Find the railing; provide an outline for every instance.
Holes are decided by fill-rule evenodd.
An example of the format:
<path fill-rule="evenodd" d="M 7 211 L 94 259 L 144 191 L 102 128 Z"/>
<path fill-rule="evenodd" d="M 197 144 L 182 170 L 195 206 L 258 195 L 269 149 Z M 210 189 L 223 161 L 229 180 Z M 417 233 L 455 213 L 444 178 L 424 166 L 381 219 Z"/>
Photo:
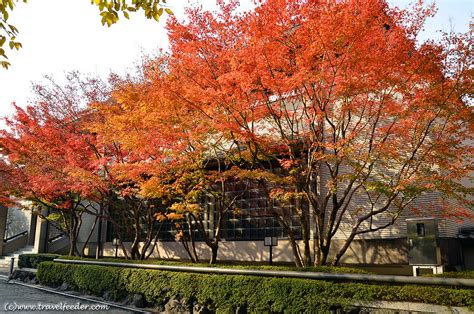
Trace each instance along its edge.
<path fill-rule="evenodd" d="M 28 231 L 25 231 L 10 237 L 3 240 L 3 250 L 2 255 L 7 255 L 12 253 L 26 246 L 28 242 Z"/>
<path fill-rule="evenodd" d="M 48 243 L 51 243 L 59 239 L 64 237 L 66 235 L 62 234 L 59 234 L 55 236 L 49 239 L 48 238 Z"/>
<path fill-rule="evenodd" d="M 65 248 L 69 246 L 69 239 L 67 235 L 63 233 L 61 233 L 55 235 L 47 240 L 47 249 L 49 253 L 59 253 L 57 252 L 63 253 L 65 252 Z"/>
<path fill-rule="evenodd" d="M 15 239 L 24 235 L 27 235 L 28 233 L 28 231 L 24 231 L 15 235 L 4 239 L 3 242 L 6 243 L 11 241 Z"/>

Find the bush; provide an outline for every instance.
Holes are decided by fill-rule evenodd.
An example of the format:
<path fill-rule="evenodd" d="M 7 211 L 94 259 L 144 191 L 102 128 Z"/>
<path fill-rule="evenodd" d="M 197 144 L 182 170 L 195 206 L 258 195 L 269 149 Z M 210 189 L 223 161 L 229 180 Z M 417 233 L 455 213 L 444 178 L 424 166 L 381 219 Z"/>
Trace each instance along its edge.
<path fill-rule="evenodd" d="M 460 271 L 448 272 L 440 274 L 433 275 L 433 274 L 424 275 L 422 276 L 436 277 L 451 278 L 470 279 L 474 279 L 474 270 L 470 270 L 468 271 Z"/>
<path fill-rule="evenodd" d="M 174 297 L 189 303 L 196 302 L 218 312 L 228 312 L 235 311 L 237 307 L 244 307 L 250 312 L 284 312 L 301 313 L 315 310 L 327 310 L 333 305 L 349 306 L 355 301 L 373 301 L 377 300 L 398 301 L 410 301 L 453 306 L 474 306 L 474 290 L 442 287 L 406 285 L 374 285 L 362 283 L 344 282 L 346 283 L 293 278 L 276 278 L 234 275 L 203 274 L 89 265 L 78 265 L 44 262 L 38 268 L 37 277 L 42 285 L 58 286 L 65 282 L 80 292 L 101 296 L 106 292 L 118 301 L 127 295 L 142 294 L 149 306 L 163 305 L 166 300 Z"/>
<path fill-rule="evenodd" d="M 19 255 L 18 266 L 21 268 L 34 268 L 36 269 L 41 262 L 48 261 L 52 261 L 56 258 L 60 257 L 60 255 L 56 254 L 49 254 L 43 253 L 45 254 L 23 254 Z"/>

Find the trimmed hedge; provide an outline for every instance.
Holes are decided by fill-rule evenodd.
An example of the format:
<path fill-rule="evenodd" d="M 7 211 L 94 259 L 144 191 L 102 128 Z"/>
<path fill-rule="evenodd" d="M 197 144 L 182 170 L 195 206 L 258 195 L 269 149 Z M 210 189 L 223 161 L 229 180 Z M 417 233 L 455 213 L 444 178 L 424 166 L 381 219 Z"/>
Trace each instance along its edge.
<path fill-rule="evenodd" d="M 316 310 L 327 310 L 334 305 L 349 306 L 355 301 L 374 301 L 378 300 L 395 301 L 409 301 L 454 306 L 463 306 L 474 307 L 474 290 L 427 286 L 403 285 L 376 285 L 348 282 L 344 283 L 292 278 L 276 278 L 234 275 L 202 274 L 88 265 L 75 265 L 50 262 L 44 262 L 38 267 L 37 277 L 42 285 L 59 286 L 65 282 L 75 290 L 101 297 L 105 292 L 117 300 L 123 300 L 127 295 L 142 294 L 149 306 L 160 306 L 173 297 L 191 303 L 195 302 L 217 312 L 231 312 L 243 307 L 250 312 L 282 312 L 301 313 Z"/>
<path fill-rule="evenodd" d="M 233 268 L 255 270 L 270 270 L 293 271 L 323 272 L 328 273 L 338 273 L 361 274 L 370 274 L 370 272 L 358 268 L 326 266 L 313 266 L 304 268 L 292 266 L 280 266 L 258 265 L 247 265 L 224 263 L 221 262 L 216 264 L 200 263 L 195 263 L 179 261 L 150 259 L 144 260 L 128 260 L 121 258 L 116 258 L 106 257 L 99 260 L 100 261 L 122 263 L 143 264 L 166 265 L 177 266 L 206 267 L 229 268 Z M 86 260 L 97 261 L 97 259 L 72 256 L 59 256 L 63 259 L 76 260 Z"/>
<path fill-rule="evenodd" d="M 441 274 L 437 274 L 433 275 L 434 274 L 422 275 L 425 276 L 434 277 L 453 278 L 472 279 L 474 279 L 474 270 L 471 270 L 467 271 L 460 271 L 446 272 Z"/>
<path fill-rule="evenodd" d="M 46 261 L 52 261 L 56 258 L 60 257 L 60 255 L 56 254 L 51 254 L 42 253 L 38 254 L 20 254 L 18 258 L 18 266 L 21 268 L 34 268 L 36 269 L 38 267 L 39 263 Z"/>

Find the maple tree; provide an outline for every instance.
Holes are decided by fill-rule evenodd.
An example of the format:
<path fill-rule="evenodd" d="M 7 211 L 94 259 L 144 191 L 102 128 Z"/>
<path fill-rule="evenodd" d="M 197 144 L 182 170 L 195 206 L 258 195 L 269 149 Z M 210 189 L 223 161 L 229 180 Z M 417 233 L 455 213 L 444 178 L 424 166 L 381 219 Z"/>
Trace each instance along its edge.
<path fill-rule="evenodd" d="M 81 224 L 82 214 L 86 213 L 95 216 L 86 241 L 83 247 L 83 252 L 97 226 L 104 221 L 110 222 L 116 231 L 116 238 L 129 237 L 133 239 L 131 247 L 127 248 L 121 240 L 121 247 L 125 257 L 143 259 L 147 257 L 148 249 L 155 235 L 154 222 L 155 204 L 152 200 L 148 200 L 138 197 L 133 181 L 121 175 L 122 168 L 132 156 L 117 143 L 104 141 L 105 136 L 95 132 L 103 126 L 104 120 L 103 112 L 94 109 L 92 104 L 107 104 L 110 100 L 110 84 L 118 84 L 119 78 L 112 75 L 107 83 L 95 77 L 87 77 L 77 72 L 70 72 L 66 78 L 67 83 L 63 85 L 58 84 L 50 77 L 48 85 L 35 85 L 34 89 L 38 99 L 29 110 L 45 112 L 44 116 L 31 116 L 42 128 L 47 127 L 45 121 L 49 122 L 47 134 L 54 133 L 60 135 L 61 139 L 36 136 L 35 140 L 49 143 L 43 154 L 52 154 L 50 150 L 60 145 L 60 139 L 67 145 L 69 140 L 75 140 L 75 151 L 69 150 L 61 151 L 61 157 L 55 165 L 38 162 L 43 168 L 41 172 L 32 173 L 35 178 L 57 171 L 62 171 L 65 180 L 76 183 L 77 190 L 69 191 L 70 187 L 57 180 L 50 180 L 51 187 L 61 186 L 60 193 L 68 193 L 78 198 L 77 206 L 83 209 L 84 204 L 94 210 L 83 210 L 76 212 L 77 219 Z M 36 143 L 26 142 L 24 145 L 29 154 L 34 154 Z M 84 164 L 73 166 L 67 163 L 75 158 L 82 158 Z M 23 169 L 22 161 L 16 161 L 16 165 Z M 59 213 L 69 214 L 67 210 L 61 212 L 59 207 Z M 19 122 L 17 117 L 13 122 Z M 146 235 L 142 237 L 145 229 Z M 22 197 L 28 197 L 27 193 Z M 141 242 L 146 242 L 141 246 Z"/>
<path fill-rule="evenodd" d="M 94 207 L 88 200 L 93 199 L 92 194 L 94 187 L 97 183 L 96 178 L 90 176 L 91 170 L 88 164 L 91 152 L 86 146 L 82 138 L 71 125 L 59 125 L 54 121 L 41 119 L 38 112 L 31 107 L 24 110 L 16 107 L 16 113 L 13 119 L 7 121 L 7 125 L 12 129 L 11 133 L 4 131 L 1 137 L 2 154 L 8 157 L 10 173 L 13 177 L 14 188 L 9 191 L 14 195 L 32 201 L 41 207 L 53 211 L 46 214 L 38 213 L 42 218 L 46 219 L 59 229 L 66 233 L 70 240 L 70 255 L 80 254 L 76 244 L 82 221 L 82 215 L 85 211 L 94 214 Z"/>
<path fill-rule="evenodd" d="M 115 102 L 95 106 L 105 118 L 105 123 L 101 123 L 95 130 L 108 142 L 113 142 L 129 152 L 129 158 L 125 164 L 116 164 L 113 168 L 125 182 L 133 182 L 135 189 L 134 194 L 148 201 L 160 201 L 163 206 L 167 206 L 168 210 L 154 213 L 159 221 L 172 221 L 177 230 L 176 239 L 182 243 L 192 261 L 200 261 L 195 247 L 197 233 L 211 250 L 210 264 L 216 262 L 221 233 L 221 226 L 224 213 L 235 210 L 235 202 L 238 195 L 229 196 L 225 189 L 228 182 L 235 180 L 228 169 L 230 163 L 209 157 L 210 153 L 214 155 L 221 152 L 219 139 L 215 139 L 211 146 L 208 140 L 213 129 L 202 120 L 200 124 L 195 113 L 185 107 L 177 108 L 173 94 L 168 93 L 168 78 L 162 66 L 165 62 L 166 56 L 160 59 L 146 62 L 142 79 L 138 82 L 128 82 L 117 87 L 112 94 Z M 204 198 L 212 199 L 217 204 L 215 214 L 216 226 L 208 227 L 207 209 L 202 202 Z M 211 163 L 215 164 L 209 169 Z"/>
<path fill-rule="evenodd" d="M 6 120 L 8 129 L 2 130 L 0 138 L 1 153 L 5 161 L 3 165 L 9 180 L 9 187 L 2 187 L 2 191 L 19 198 L 32 201 L 35 206 L 39 208 L 36 212 L 41 218 L 45 219 L 67 235 L 70 241 L 70 255 L 82 255 L 95 228 L 101 203 L 100 191 L 106 190 L 107 186 L 99 174 L 100 165 L 89 143 L 94 142 L 94 135 L 84 132 L 83 125 L 89 117 L 84 108 L 85 99 L 101 99 L 100 86 L 95 79 L 82 79 L 77 72 L 68 73 L 66 86 L 59 86 L 50 78 L 50 85 L 34 85 L 36 98 L 33 104 L 24 109 L 15 105 L 15 114 Z M 96 216 L 94 225 L 89 232 L 86 242 L 81 251 L 77 246 L 77 240 L 82 224 L 82 216 L 86 213 Z"/>
<path fill-rule="evenodd" d="M 2 158 L 0 162 L 0 203 L 6 206 L 10 205 L 12 203 L 11 196 L 11 192 L 9 192 L 13 189 L 12 182 L 11 170 L 6 159 L 2 156 Z M 1 155 L 1 151 L 0 149 L 0 153 Z"/>
<path fill-rule="evenodd" d="M 304 249 L 300 255 L 295 239 L 291 241 L 297 266 L 308 265 L 312 262 L 310 219 L 314 221 L 314 259 L 316 264 L 327 264 L 333 238 L 343 225 L 350 230 L 346 241 L 337 251 L 332 262 L 336 265 L 356 236 L 390 227 L 419 196 L 434 191 L 462 199 L 469 191 L 457 182 L 471 170 L 472 147 L 465 144 L 472 139 L 473 112 L 466 98 L 472 90 L 472 48 L 466 35 L 454 35 L 441 43 L 427 42 L 417 45 L 416 37 L 424 22 L 434 11 L 434 7 L 424 7 L 422 2 L 410 10 L 391 9 L 384 0 L 321 2 L 270 0 L 264 2 L 253 12 L 239 14 L 235 12 L 236 2 L 221 6 L 221 11 L 214 13 L 195 9 L 187 11 L 189 22 L 181 23 L 173 18 L 168 25 L 172 52 L 169 63 L 169 72 L 177 83 L 170 88 L 182 105 L 199 113 L 220 134 L 239 148 L 236 158 L 259 171 L 271 170 L 271 160 L 278 160 L 283 171 L 277 176 L 291 183 L 284 190 L 277 188 L 273 179 L 259 181 L 269 197 L 282 201 L 290 200 L 296 204 L 294 212 L 299 218 Z M 443 211 L 463 217 L 473 215 L 461 206 L 453 210 L 438 208 L 436 214 L 442 215 Z M 274 207 L 274 213 L 287 231 L 282 212 Z"/>
<path fill-rule="evenodd" d="M 37 85 L 38 102 L 25 110 L 18 108 L 15 117 L 9 120 L 11 131 L 3 131 L 0 141 L 7 162 L 0 164 L 0 175 L 8 177 L 3 190 L 54 208 L 62 215 L 72 242 L 80 227 L 81 214 L 90 210 L 83 205 L 85 200 L 99 204 L 103 214 L 91 213 L 111 221 L 117 238 L 131 238 L 131 249 L 121 246 L 126 257 L 145 259 L 151 255 L 159 238 L 162 224 L 168 220 L 174 223 L 177 235 L 192 261 L 199 261 L 195 243 L 202 240 L 211 250 L 211 264 L 217 260 L 223 220 L 230 213 L 239 215 L 238 203 L 250 188 L 265 199 L 268 210 L 288 236 L 296 265 L 338 263 L 356 238 L 391 227 L 408 211 L 417 211 L 419 198 L 428 195 L 437 200 L 434 208 L 423 208 L 432 215 L 453 218 L 473 218 L 468 196 L 473 191 L 459 182 L 472 171 L 474 116 L 472 108 L 472 45 L 469 35 L 449 34 L 440 42 L 417 42 L 417 34 L 435 9 L 420 2 L 410 9 L 390 8 L 384 0 L 309 1 L 298 0 L 269 0 L 260 2 L 254 11 L 237 13 L 238 1 L 219 2 L 219 11 L 211 12 L 198 8 L 188 9 L 185 23 L 170 17 L 167 27 L 172 52 L 144 61 L 139 77 L 120 78 L 112 74 L 109 87 L 92 80 L 80 85 L 86 91 L 78 94 L 73 85 L 48 89 Z M 337 248 L 333 240 L 343 229 L 345 233 L 343 243 Z M 71 241 L 71 253 L 78 253 Z M 292 221 L 299 225 L 296 232 Z"/>
<path fill-rule="evenodd" d="M 156 225 L 156 215 L 168 212 L 165 206 L 168 199 L 166 185 L 170 174 L 162 171 L 155 161 L 157 157 L 147 150 L 151 144 L 152 148 L 159 143 L 159 137 L 154 137 L 157 133 L 153 126 L 160 128 L 144 111 L 139 111 L 143 108 L 139 102 L 144 86 L 134 82 L 130 79 L 113 76 L 112 80 L 114 88 L 108 100 L 91 103 L 90 105 L 98 119 L 87 125 L 87 129 L 95 134 L 99 144 L 97 152 L 105 162 L 108 178 L 111 183 L 110 188 L 108 218 L 113 224 L 113 228 L 117 238 L 122 239 L 127 238 L 131 240 L 131 246 L 129 252 L 122 242 L 122 249 L 126 257 L 142 259 L 148 258 L 153 252 L 161 230 L 161 224 Z M 160 187 L 161 193 L 156 189 L 153 194 L 142 193 L 142 184 L 155 174 L 155 180 Z M 155 165 L 152 169 L 149 164 Z M 143 162 L 148 160 L 153 162 Z M 159 182 L 156 178 L 160 178 Z"/>
<path fill-rule="evenodd" d="M 200 165 L 197 169 L 181 168 L 187 172 L 172 184 L 180 189 L 181 194 L 175 194 L 175 198 L 170 208 L 173 214 L 172 219 L 177 220 L 178 238 L 184 245 L 192 261 L 197 262 L 199 261 L 195 246 L 196 241 L 193 228 L 193 224 L 201 236 L 202 240 L 211 250 L 210 264 L 216 263 L 218 254 L 219 244 L 221 240 L 223 220 L 226 214 L 233 212 L 238 214 L 239 209 L 236 203 L 244 194 L 248 187 L 243 178 L 239 177 L 240 169 L 234 168 L 228 169 L 229 163 L 218 161 L 216 168 L 211 170 L 206 162 L 202 161 L 194 164 Z M 234 184 L 239 184 L 245 186 L 239 191 L 233 191 Z M 192 251 L 187 247 L 186 240 L 190 238 Z M 182 223 L 184 219 L 187 224 L 187 229 L 183 228 Z M 164 217 L 169 219 L 169 215 Z M 209 216 L 213 216 L 212 220 Z"/>

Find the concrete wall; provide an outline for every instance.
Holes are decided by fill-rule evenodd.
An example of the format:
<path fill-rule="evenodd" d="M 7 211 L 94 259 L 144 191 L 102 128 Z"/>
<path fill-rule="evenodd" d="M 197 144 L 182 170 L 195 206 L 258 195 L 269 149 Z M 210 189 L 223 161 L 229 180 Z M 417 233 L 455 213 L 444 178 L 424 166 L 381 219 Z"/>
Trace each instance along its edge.
<path fill-rule="evenodd" d="M 348 249 L 341 259 L 341 263 L 346 264 L 361 264 L 400 265 L 408 263 L 408 244 L 406 238 L 399 238 L 393 239 L 357 239 L 353 241 Z M 344 244 L 344 240 L 333 240 L 330 252 L 330 255 L 334 256 L 340 248 Z"/>
<path fill-rule="evenodd" d="M 19 236 L 5 243 L 3 243 L 3 255 L 7 255 L 13 253 L 18 250 L 23 248 L 27 245 L 28 241 L 28 234 L 24 234 L 24 235 Z"/>
<path fill-rule="evenodd" d="M 88 236 L 94 224 L 94 223 L 96 216 L 94 215 L 88 214 L 86 213 L 82 215 L 82 224 L 78 237 L 78 242 L 86 242 Z M 92 202 L 86 201 L 84 201 L 84 206 L 89 206 L 89 210 L 90 210 L 97 213 L 99 212 L 99 205 Z M 90 238 L 89 242 L 93 242 L 95 243 L 97 242 L 98 230 L 98 221 L 96 225 L 96 226 Z"/>
<path fill-rule="evenodd" d="M 3 248 L 3 241 L 5 237 L 6 229 L 6 225 L 8 212 L 8 208 L 0 204 L 0 256 L 4 255 Z"/>
<path fill-rule="evenodd" d="M 36 220 L 35 235 L 34 242 L 34 252 L 37 253 L 43 253 L 47 252 L 48 229 L 48 224 L 45 220 L 38 218 Z M 42 214 L 46 216 L 48 215 L 48 214 L 47 210 L 42 209 Z"/>
<path fill-rule="evenodd" d="M 408 264 L 407 253 L 407 242 L 405 237 L 401 239 L 375 240 L 355 240 L 340 263 L 355 264 L 385 264 L 389 265 L 398 264 Z M 224 241 L 219 244 L 218 259 L 228 261 L 265 262 L 269 260 L 269 248 L 264 246 L 263 241 Z M 163 242 L 159 241 L 156 246 L 151 257 L 161 259 L 187 259 L 189 258 L 182 245 L 178 242 Z M 273 248 L 273 261 L 278 262 L 287 262 L 291 263 L 294 261 L 290 243 L 286 240 L 279 240 L 279 245 Z M 210 249 L 202 242 L 197 242 L 196 248 L 200 259 L 205 260 L 210 259 Z M 107 242 L 104 247 L 104 256 L 115 256 L 115 250 L 111 242 Z M 343 245 L 343 241 L 336 240 L 331 251 L 333 255 L 339 247 Z M 118 253 L 119 258 L 124 256 L 119 246 Z M 128 242 L 123 244 L 129 249 L 130 243 Z M 301 242 L 300 242 L 300 251 L 304 250 Z"/>
<path fill-rule="evenodd" d="M 31 211 L 23 209 L 16 207 L 10 207 L 8 210 L 7 220 L 6 237 L 10 237 L 18 234 L 25 231 L 29 231 L 30 229 L 31 215 Z"/>
<path fill-rule="evenodd" d="M 237 260 L 242 261 L 263 262 L 269 260 L 269 248 L 264 246 L 262 241 L 224 241 L 219 244 L 218 259 L 232 261 Z M 181 243 L 177 242 L 164 242 L 158 241 L 151 257 L 161 259 L 190 259 Z M 273 260 L 277 262 L 292 262 L 293 259 L 289 242 L 285 240 L 279 240 L 279 246 L 273 248 Z M 205 260 L 210 258 L 210 248 L 203 242 L 196 242 L 196 248 L 200 259 Z M 111 242 L 107 242 L 104 247 L 104 256 L 114 256 L 115 250 Z M 118 252 L 118 256 L 123 257 L 120 246 Z M 128 248 L 130 247 L 130 241 L 123 244 Z"/>
<path fill-rule="evenodd" d="M 384 238 L 355 239 L 341 260 L 341 264 L 376 265 L 408 265 L 408 242 L 405 235 L 399 234 L 398 238 Z M 219 243 L 218 259 L 225 261 L 264 262 L 269 261 L 269 248 L 264 246 L 263 241 L 223 241 Z M 181 243 L 172 241 L 158 241 L 150 257 L 160 259 L 190 259 Z M 462 259 L 460 243 L 458 239 L 442 237 L 439 241 L 441 249 L 443 264 L 448 265 L 461 265 Z M 273 248 L 273 261 L 278 262 L 286 262 L 290 263 L 294 261 L 291 247 L 289 241 L 280 239 L 278 246 Z M 210 259 L 210 249 L 202 242 L 197 242 L 196 247 L 199 258 L 204 261 Z M 96 242 L 97 236 L 95 232 L 89 243 L 86 255 L 94 257 L 96 253 Z M 345 239 L 333 239 L 329 256 L 334 256 L 339 249 L 344 243 Z M 111 242 L 106 242 L 104 246 L 104 256 L 115 256 L 115 250 Z M 78 242 L 78 247 L 83 248 L 85 237 Z M 83 225 L 84 230 L 91 226 L 92 220 Z M 122 249 L 118 247 L 118 256 L 123 257 Z M 130 241 L 123 244 L 129 249 Z M 471 258 L 469 249 L 465 257 Z M 303 251 L 302 242 L 300 242 L 300 251 Z"/>

